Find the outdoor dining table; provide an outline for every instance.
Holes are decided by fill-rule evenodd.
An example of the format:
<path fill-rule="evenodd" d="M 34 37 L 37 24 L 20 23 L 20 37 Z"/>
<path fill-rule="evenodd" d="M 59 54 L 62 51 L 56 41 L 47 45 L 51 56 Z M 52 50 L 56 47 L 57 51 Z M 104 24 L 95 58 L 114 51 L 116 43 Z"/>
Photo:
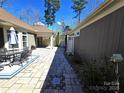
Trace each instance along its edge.
<path fill-rule="evenodd" d="M 7 51 L 9 52 L 1 53 L 0 52 L 0 56 L 5 58 L 5 62 L 6 61 L 9 59 L 12 63 L 14 60 L 14 59 L 17 55 L 22 53 L 22 51 L 15 51 L 17 52 L 11 51 Z M 12 62 L 11 60 L 12 58 Z"/>

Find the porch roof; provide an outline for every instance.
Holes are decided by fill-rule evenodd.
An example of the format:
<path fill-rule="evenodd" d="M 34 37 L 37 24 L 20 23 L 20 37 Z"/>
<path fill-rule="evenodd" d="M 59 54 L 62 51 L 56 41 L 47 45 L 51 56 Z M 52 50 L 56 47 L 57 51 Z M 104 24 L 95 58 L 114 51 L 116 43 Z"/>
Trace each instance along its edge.
<path fill-rule="evenodd" d="M 10 26 L 22 28 L 28 30 L 30 32 L 35 32 L 35 30 L 30 26 L 24 22 L 20 20 L 14 16 L 9 13 L 5 10 L 1 8 L 0 9 L 0 24 Z"/>
<path fill-rule="evenodd" d="M 31 26 L 34 28 L 36 33 L 53 33 L 53 31 L 48 29 L 47 27 L 39 25 L 34 25 L 36 26 Z"/>
<path fill-rule="evenodd" d="M 53 31 L 48 29 L 47 27 L 39 25 L 34 25 L 36 26 L 32 26 L 35 30 L 36 35 L 37 33 L 37 37 L 50 37 L 52 35 Z"/>

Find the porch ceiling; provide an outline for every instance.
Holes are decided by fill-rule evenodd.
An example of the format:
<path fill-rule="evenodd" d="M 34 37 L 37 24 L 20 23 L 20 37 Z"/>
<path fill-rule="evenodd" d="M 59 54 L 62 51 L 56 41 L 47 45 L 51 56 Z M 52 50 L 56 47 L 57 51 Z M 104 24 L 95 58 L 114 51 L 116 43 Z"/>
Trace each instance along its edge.
<path fill-rule="evenodd" d="M 5 21 L 0 20 L 0 25 L 8 26 L 12 26 L 14 25 L 10 23 Z"/>
<path fill-rule="evenodd" d="M 42 33 L 37 33 L 37 37 L 49 37 L 53 34 L 51 33 L 44 32 Z"/>

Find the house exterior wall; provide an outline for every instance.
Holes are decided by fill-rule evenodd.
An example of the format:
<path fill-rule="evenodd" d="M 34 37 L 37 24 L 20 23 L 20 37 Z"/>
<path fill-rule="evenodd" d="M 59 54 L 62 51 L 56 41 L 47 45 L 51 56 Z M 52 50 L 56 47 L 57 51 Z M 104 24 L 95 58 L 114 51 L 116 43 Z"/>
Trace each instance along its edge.
<path fill-rule="evenodd" d="M 36 46 L 35 37 L 35 35 L 30 33 L 28 33 L 29 32 L 25 30 L 20 28 L 15 28 L 16 31 L 18 31 L 18 39 L 19 47 L 14 49 L 23 49 L 23 37 L 22 39 L 23 35 L 23 32 L 27 32 L 27 43 L 27 47 L 31 48 L 32 45 Z M 3 26 L 2 29 L 3 27 L 4 37 L 4 47 L 8 49 L 8 50 L 12 48 L 9 48 L 9 44 L 7 32 L 10 28 L 10 26 Z"/>
<path fill-rule="evenodd" d="M 38 37 L 37 39 L 38 45 L 37 43 L 37 47 L 45 47 L 50 46 L 50 38 L 46 37 L 48 38 L 42 37 Z"/>
<path fill-rule="evenodd" d="M 39 39 L 38 42 L 39 42 L 39 46 L 37 47 L 44 47 L 51 46 L 51 39 L 52 33 L 47 32 L 43 32 L 41 33 L 37 33 L 37 39 Z"/>
<path fill-rule="evenodd" d="M 36 46 L 35 35 L 34 34 L 30 34 L 29 32 L 28 37 L 28 46 L 30 49 L 32 45 L 35 46 Z"/>
<path fill-rule="evenodd" d="M 115 11 L 124 6 L 124 0 L 106 0 L 107 2 L 105 4 L 101 5 L 101 7 L 97 9 L 92 13 L 94 14 L 92 14 L 88 17 L 75 28 L 72 32 L 72 33 L 77 31 L 82 28 L 84 28 L 93 23 L 97 21 L 98 20 L 99 20 L 104 17 Z"/>
<path fill-rule="evenodd" d="M 50 46 L 50 38 L 43 38 L 42 44 L 44 45 L 42 46 Z"/>
<path fill-rule="evenodd" d="M 81 62 L 87 62 L 87 61 L 91 62 L 92 60 L 96 60 L 96 63 L 99 68 L 102 64 L 102 60 L 104 60 L 105 56 L 109 57 L 109 58 L 115 53 L 121 53 L 124 59 L 124 7 L 123 7 L 110 14 L 91 24 L 85 27 L 80 30 L 80 35 L 79 37 L 75 37 L 74 44 L 74 49 L 75 53 L 74 54 L 76 59 Z M 123 87 L 124 85 L 124 61 L 120 63 L 119 64 L 119 74 L 120 90 L 121 92 L 119 93 L 123 93 L 124 91 Z"/>
<path fill-rule="evenodd" d="M 75 42 L 74 46 L 75 54 L 76 56 L 81 58 L 83 61 L 83 59 L 90 60 L 92 58 L 96 59 L 100 59 L 104 57 L 105 56 L 109 56 L 109 57 L 114 53 L 122 53 L 124 57 L 124 7 L 123 7 L 110 14 L 91 24 L 84 28 L 80 29 L 80 36 L 75 38 L 74 42 Z"/>

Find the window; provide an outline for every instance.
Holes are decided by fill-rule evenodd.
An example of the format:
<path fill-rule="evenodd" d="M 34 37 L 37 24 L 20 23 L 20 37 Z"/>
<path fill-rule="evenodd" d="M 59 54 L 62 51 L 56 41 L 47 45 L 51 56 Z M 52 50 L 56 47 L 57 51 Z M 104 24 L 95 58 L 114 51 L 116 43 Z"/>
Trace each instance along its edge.
<path fill-rule="evenodd" d="M 9 43 L 9 48 L 19 48 L 19 44 L 18 43 L 14 45 L 12 45 Z M 7 30 L 7 32 L 8 42 L 9 42 L 10 36 L 11 31 L 9 30 Z M 15 31 L 17 38 L 18 40 L 18 31 Z"/>
<path fill-rule="evenodd" d="M 75 32 L 75 37 L 76 37 L 80 36 L 80 32 Z"/>
<path fill-rule="evenodd" d="M 80 32 L 77 32 L 77 36 L 80 36 Z"/>
<path fill-rule="evenodd" d="M 22 35 L 23 43 L 23 47 L 27 47 L 28 45 L 28 34 L 25 32 L 21 33 L 24 35 Z"/>

